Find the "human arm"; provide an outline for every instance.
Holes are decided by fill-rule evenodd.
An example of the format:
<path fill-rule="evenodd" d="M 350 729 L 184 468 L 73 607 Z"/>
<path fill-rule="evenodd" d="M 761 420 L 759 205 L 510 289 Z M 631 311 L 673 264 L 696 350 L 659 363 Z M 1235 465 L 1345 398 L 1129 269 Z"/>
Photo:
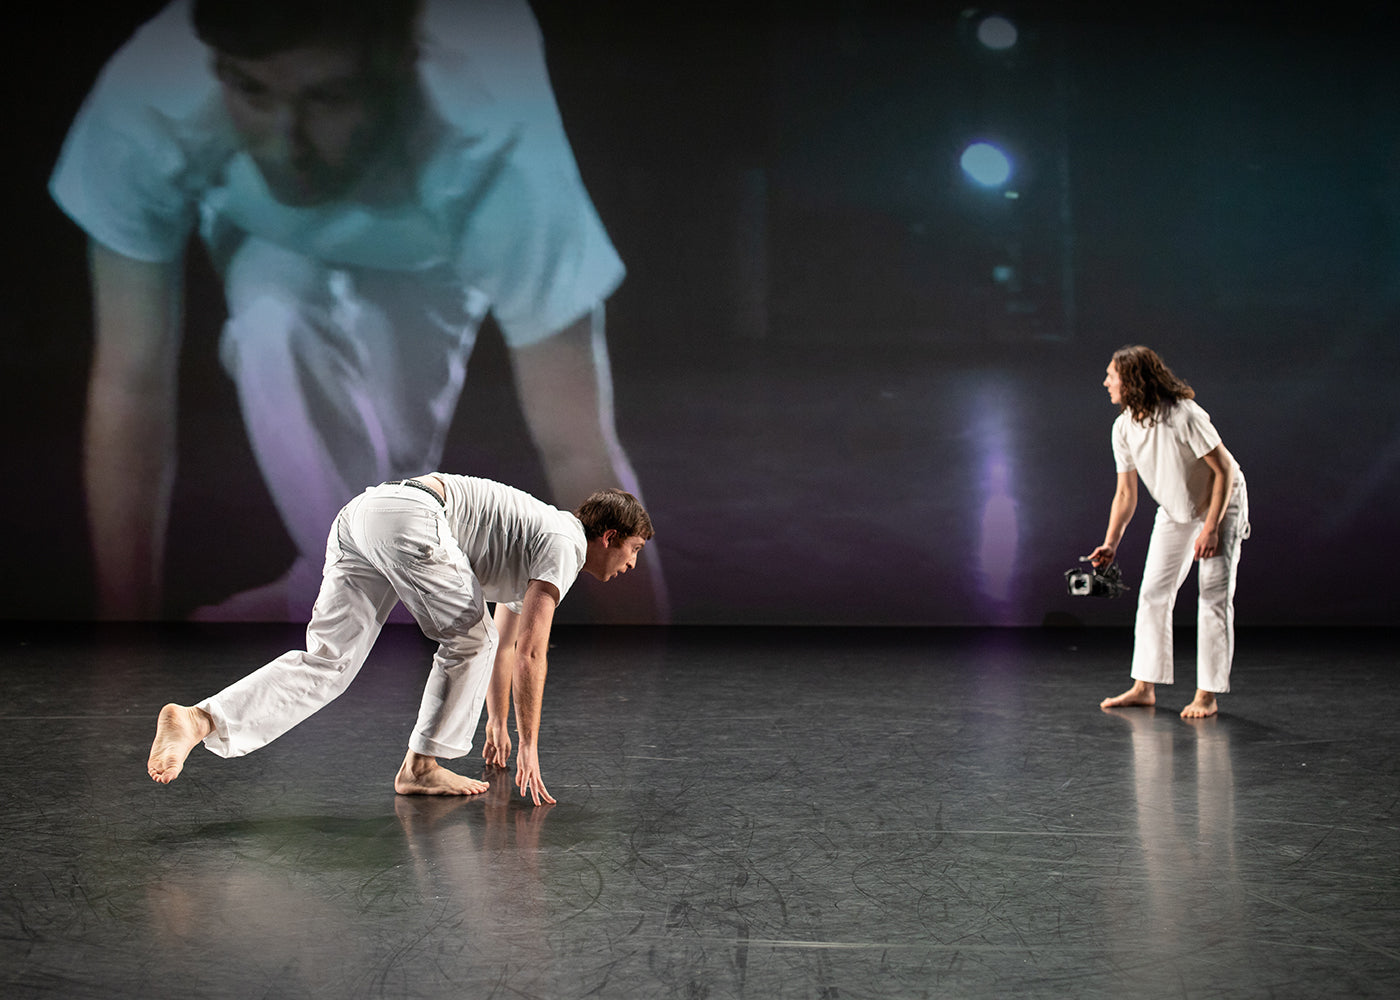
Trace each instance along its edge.
<path fill-rule="evenodd" d="M 511 650 L 512 661 L 511 688 L 515 705 L 516 728 L 520 743 L 517 758 L 516 782 L 522 795 L 530 795 L 537 806 L 543 801 L 554 803 L 541 778 L 538 756 L 538 739 L 547 666 L 547 650 L 554 612 L 561 595 L 554 585 L 541 580 L 531 580 L 525 595 Z"/>
<path fill-rule="evenodd" d="M 1135 468 L 1118 473 L 1116 489 L 1110 510 L 1110 516 L 1103 543 L 1092 552 L 1088 558 L 1096 568 L 1106 566 L 1113 562 L 1127 527 L 1135 512 L 1138 495 L 1138 476 Z"/>
<path fill-rule="evenodd" d="M 508 725 L 515 658 L 515 646 L 520 616 L 503 603 L 497 603 L 494 619 L 498 635 L 498 644 L 486 701 L 488 716 L 483 753 L 483 759 L 487 766 L 504 768 L 508 762 L 512 748 Z"/>
<path fill-rule="evenodd" d="M 83 470 L 99 617 L 116 620 L 153 618 L 160 612 L 165 541 L 176 463 L 176 414 L 178 357 L 182 331 L 182 274 L 180 262 L 154 263 L 129 258 L 94 241 L 89 246 L 94 309 L 94 346 L 88 388 L 84 435 Z"/>
<path fill-rule="evenodd" d="M 605 340 L 603 309 L 601 305 L 552 336 L 510 352 L 514 376 L 524 418 L 540 456 L 555 503 L 572 509 L 598 489 L 615 486 L 640 496 L 637 478 L 616 432 L 611 369 Z M 649 623 L 664 622 L 669 618 L 669 603 L 656 549 L 649 545 L 647 561 L 610 586 L 608 605 L 621 620 Z"/>
<path fill-rule="evenodd" d="M 1217 556 L 1219 549 L 1219 527 L 1234 486 L 1234 460 L 1222 442 L 1202 457 L 1212 474 L 1212 479 L 1209 504 L 1202 529 L 1194 544 L 1194 556 L 1197 560 Z"/>

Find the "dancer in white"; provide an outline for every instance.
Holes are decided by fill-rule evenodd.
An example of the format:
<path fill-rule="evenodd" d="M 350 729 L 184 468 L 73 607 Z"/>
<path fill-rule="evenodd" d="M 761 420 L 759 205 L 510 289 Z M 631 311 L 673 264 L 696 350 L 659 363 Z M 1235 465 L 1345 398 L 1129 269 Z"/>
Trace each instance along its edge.
<path fill-rule="evenodd" d="M 536 803 L 553 802 L 539 774 L 538 740 L 548 644 L 555 609 L 581 571 L 605 582 L 629 571 L 653 532 L 648 514 L 632 494 L 616 489 L 594 493 L 574 514 L 559 510 L 521 491 L 488 480 L 435 473 L 369 488 L 342 509 L 327 538 L 323 580 L 308 627 L 306 649 L 290 651 L 196 706 L 168 705 L 161 710 L 147 768 L 155 782 L 170 783 L 181 773 L 189 753 L 200 742 L 219 756 L 238 757 L 267 744 L 330 702 L 347 688 L 364 662 L 391 610 L 401 600 L 426 634 L 438 644 L 416 724 L 393 787 L 401 794 L 478 794 L 489 786 L 441 767 L 437 760 L 468 754 L 484 703 L 489 711 L 482 757 L 488 766 L 505 767 L 512 749 L 507 724 L 513 695 L 519 741 L 516 783 Z M 494 621 L 486 612 L 486 602 L 496 602 Z"/>
<path fill-rule="evenodd" d="M 1102 708 L 1155 705 L 1155 686 L 1173 683 L 1173 614 L 1177 593 L 1194 562 L 1199 562 L 1197 688 L 1194 698 L 1180 713 L 1185 718 L 1207 717 L 1218 712 L 1217 694 L 1228 691 L 1234 648 L 1234 595 L 1242 542 L 1249 534 L 1248 500 L 1244 475 L 1187 383 L 1175 376 L 1156 353 L 1144 346 L 1131 346 L 1114 353 L 1103 384 L 1120 411 L 1111 435 L 1118 481 L 1104 540 L 1088 557 L 1097 568 L 1111 564 L 1137 505 L 1139 477 L 1159 505 L 1144 568 L 1136 618 L 1131 689 L 1101 702 Z"/>

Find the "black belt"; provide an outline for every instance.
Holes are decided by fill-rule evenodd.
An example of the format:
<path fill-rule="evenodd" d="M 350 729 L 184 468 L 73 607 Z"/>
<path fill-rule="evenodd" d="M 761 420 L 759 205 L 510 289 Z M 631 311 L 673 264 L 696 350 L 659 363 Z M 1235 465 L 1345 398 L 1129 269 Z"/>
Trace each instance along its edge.
<path fill-rule="evenodd" d="M 428 493 L 445 509 L 445 499 L 436 492 L 435 490 L 423 483 L 413 479 L 406 479 L 401 481 L 393 481 L 384 483 L 383 485 L 399 485 L 412 487 Z"/>

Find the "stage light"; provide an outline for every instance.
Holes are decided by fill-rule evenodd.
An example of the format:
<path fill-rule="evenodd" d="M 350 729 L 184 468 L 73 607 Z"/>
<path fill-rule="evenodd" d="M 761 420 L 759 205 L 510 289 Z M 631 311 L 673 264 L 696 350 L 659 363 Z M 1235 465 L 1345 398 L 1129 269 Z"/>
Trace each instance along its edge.
<path fill-rule="evenodd" d="M 960 157 L 960 165 L 967 176 L 979 185 L 990 188 L 999 187 L 1010 179 L 1012 171 L 1011 161 L 1003 151 L 991 143 L 983 142 L 974 142 L 966 147 Z"/>
<path fill-rule="evenodd" d="M 1013 47 L 1018 41 L 1019 33 L 1014 23 L 1001 15 L 991 15 L 984 18 L 978 23 L 975 34 L 979 42 L 987 48 L 994 51 L 1004 51 Z"/>

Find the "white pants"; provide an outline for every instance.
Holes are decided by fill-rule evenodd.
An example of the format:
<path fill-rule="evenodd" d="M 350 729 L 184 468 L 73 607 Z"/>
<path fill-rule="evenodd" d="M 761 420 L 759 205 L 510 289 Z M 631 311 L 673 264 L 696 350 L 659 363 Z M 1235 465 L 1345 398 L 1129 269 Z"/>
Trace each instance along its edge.
<path fill-rule="evenodd" d="M 1201 520 L 1185 523 L 1170 520 L 1159 507 L 1153 527 L 1138 602 L 1131 676 L 1136 680 L 1165 684 L 1173 683 L 1173 616 L 1177 593 L 1192 568 L 1194 543 L 1204 526 Z M 1198 583 L 1197 688 L 1219 693 L 1228 692 L 1234 645 L 1234 595 L 1242 542 L 1249 534 L 1248 496 L 1243 476 L 1237 474 L 1233 494 L 1221 522 L 1219 555 L 1199 561 Z"/>
<path fill-rule="evenodd" d="M 332 268 L 250 236 L 222 263 L 229 316 L 220 341 L 220 359 L 235 384 L 250 444 L 271 496 L 299 555 L 289 574 L 288 620 L 304 620 L 317 590 L 325 527 L 364 485 L 418 475 L 437 467 L 465 378 L 467 361 L 487 303 L 445 274 Z"/>
<path fill-rule="evenodd" d="M 240 756 L 265 745 L 328 704 L 346 689 L 366 659 L 391 609 L 401 599 L 426 635 L 439 643 L 409 745 L 415 752 L 436 757 L 457 758 L 470 751 L 494 665 L 498 634 L 487 612 L 480 585 L 453 535 L 440 506 L 431 495 L 413 487 L 385 485 L 370 488 L 342 508 L 327 539 L 323 580 L 306 633 L 306 650 L 288 652 L 198 705 L 213 718 L 216 731 L 203 742 L 210 750 L 224 757 Z"/>

